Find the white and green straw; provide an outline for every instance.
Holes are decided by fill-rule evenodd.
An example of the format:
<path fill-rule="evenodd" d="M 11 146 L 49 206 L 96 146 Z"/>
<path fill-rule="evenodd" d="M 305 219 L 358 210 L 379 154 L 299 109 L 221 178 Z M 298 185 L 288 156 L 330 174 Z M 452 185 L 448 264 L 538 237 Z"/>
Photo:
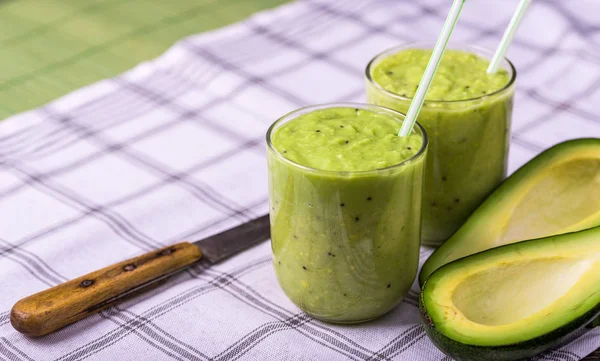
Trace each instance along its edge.
<path fill-rule="evenodd" d="M 499 45 L 488 67 L 487 72 L 489 74 L 493 74 L 498 70 L 499 66 L 507 51 L 515 35 L 517 29 L 524 15 L 532 0 L 522 0 L 514 13 Z"/>
<path fill-rule="evenodd" d="M 465 0 L 454 0 L 441 32 L 420 82 L 416 93 L 410 105 L 398 136 L 405 137 L 411 133 L 417 118 L 425 99 L 425 97 L 440 63 L 446 48 L 448 41 L 455 26 Z"/>

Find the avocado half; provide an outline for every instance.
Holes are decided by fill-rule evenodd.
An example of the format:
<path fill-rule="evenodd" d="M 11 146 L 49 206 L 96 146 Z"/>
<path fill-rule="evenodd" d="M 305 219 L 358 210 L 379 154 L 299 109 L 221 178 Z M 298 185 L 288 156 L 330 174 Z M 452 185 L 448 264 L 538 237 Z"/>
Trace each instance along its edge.
<path fill-rule="evenodd" d="M 588 230 L 516 243 L 496 248 L 457 260 L 442 267 L 433 273 L 423 287 L 420 298 L 420 310 L 426 332 L 436 346 L 445 353 L 458 361 L 508 361 L 525 359 L 540 353 L 559 343 L 600 315 L 600 226 Z"/>
<path fill-rule="evenodd" d="M 421 286 L 430 274 L 443 265 L 460 258 L 495 247 L 525 240 L 578 231 L 600 225 L 600 139 L 591 138 L 573 140 L 558 144 L 542 153 L 519 169 L 496 189 L 478 208 L 458 231 L 435 251 L 425 263 L 419 275 L 419 281 Z"/>

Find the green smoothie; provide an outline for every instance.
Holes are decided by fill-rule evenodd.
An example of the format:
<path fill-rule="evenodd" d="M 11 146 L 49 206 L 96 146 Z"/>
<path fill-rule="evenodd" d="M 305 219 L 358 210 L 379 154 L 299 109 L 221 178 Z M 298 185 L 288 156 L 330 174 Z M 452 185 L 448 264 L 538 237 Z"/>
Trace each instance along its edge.
<path fill-rule="evenodd" d="M 397 305 L 407 293 L 414 280 L 418 264 L 423 165 L 428 141 L 419 125 L 410 137 L 402 138 L 397 136 L 402 120 L 401 114 L 373 105 L 341 104 L 305 108 L 287 115 L 272 126 L 267 135 L 273 261 L 279 283 L 288 297 L 306 313 L 325 321 L 343 323 L 356 323 L 379 317 Z"/>
<path fill-rule="evenodd" d="M 447 50 L 433 81 L 418 119 L 426 130 L 430 140 L 424 182 L 422 243 L 432 245 L 439 245 L 453 234 L 475 209 L 506 176 L 507 159 L 515 75 L 512 65 L 506 61 L 502 70 L 490 75 L 485 72 L 490 61 L 478 54 L 483 51 L 474 48 L 467 51 L 457 50 Z M 378 56 L 367 66 L 367 94 L 369 102 L 391 108 L 406 113 L 432 52 L 412 45 L 394 49 Z"/>

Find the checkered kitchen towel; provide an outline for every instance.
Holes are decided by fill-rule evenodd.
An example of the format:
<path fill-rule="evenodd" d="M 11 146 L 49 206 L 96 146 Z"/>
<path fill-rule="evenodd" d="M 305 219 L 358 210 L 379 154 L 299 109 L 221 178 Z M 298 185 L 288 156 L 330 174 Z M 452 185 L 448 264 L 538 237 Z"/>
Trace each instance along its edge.
<path fill-rule="evenodd" d="M 268 125 L 285 112 L 313 103 L 364 99 L 363 70 L 368 60 L 381 50 L 405 41 L 434 39 L 445 17 L 449 1 L 306 0 L 257 15 L 244 22 L 215 32 L 182 40 L 157 60 L 145 63 L 115 79 L 106 80 L 73 93 L 42 108 L 13 117 L 0 125 L 0 360 L 294 360 L 449 360 L 428 341 L 419 322 L 416 285 L 398 309 L 374 322 L 356 326 L 336 326 L 322 323 L 302 314 L 278 288 L 270 262 L 270 246 L 266 242 L 213 267 L 195 266 L 170 281 L 167 285 L 45 337 L 30 340 L 11 329 L 8 309 L 20 298 L 75 277 L 161 246 L 186 239 L 194 240 L 234 226 L 268 211 L 264 137 Z M 551 145 L 567 138 L 600 136 L 600 39 L 599 4 L 593 0 L 570 2 L 555 0 L 534 3 L 509 54 L 519 69 L 510 163 L 511 171 Z M 469 0 L 464 10 L 453 39 L 494 48 L 517 1 Z M 538 359 L 542 360 L 577 360 L 600 346 L 600 328 L 581 332 L 576 340 Z M 431 252 L 423 249 L 422 260 Z"/>

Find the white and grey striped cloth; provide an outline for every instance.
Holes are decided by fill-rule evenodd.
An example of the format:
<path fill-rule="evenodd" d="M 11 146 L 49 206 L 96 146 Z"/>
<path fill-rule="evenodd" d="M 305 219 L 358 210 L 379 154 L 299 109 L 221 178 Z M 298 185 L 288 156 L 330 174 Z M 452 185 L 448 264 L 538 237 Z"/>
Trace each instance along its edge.
<path fill-rule="evenodd" d="M 64 281 L 152 249 L 182 240 L 193 240 L 224 230 L 268 211 L 264 135 L 269 124 L 288 111 L 308 104 L 364 99 L 363 70 L 368 60 L 380 51 L 401 42 L 436 39 L 450 2 L 446 0 L 408 1 L 342 0 L 309 0 L 286 5 L 221 30 L 183 39 L 158 59 L 143 64 L 117 78 L 105 80 L 39 108 L 0 123 L 0 360 L 121 360 L 449 360 L 430 343 L 420 326 L 417 306 L 418 285 L 395 311 L 376 321 L 356 326 L 335 326 L 316 321 L 301 313 L 278 288 L 270 262 L 270 245 L 266 242 L 214 267 L 196 265 L 159 288 L 38 340 L 24 337 L 11 328 L 8 311 L 16 300 Z M 518 69 L 510 167 L 512 171 L 549 145 L 571 138 L 600 135 L 600 5 L 593 0 L 563 1 L 536 1 L 524 22 L 509 55 Z M 470 0 L 466 5 L 452 40 L 495 47 L 517 1 Z M 577 339 L 537 360 L 578 360 L 600 346 L 600 328 L 580 332 Z"/>

